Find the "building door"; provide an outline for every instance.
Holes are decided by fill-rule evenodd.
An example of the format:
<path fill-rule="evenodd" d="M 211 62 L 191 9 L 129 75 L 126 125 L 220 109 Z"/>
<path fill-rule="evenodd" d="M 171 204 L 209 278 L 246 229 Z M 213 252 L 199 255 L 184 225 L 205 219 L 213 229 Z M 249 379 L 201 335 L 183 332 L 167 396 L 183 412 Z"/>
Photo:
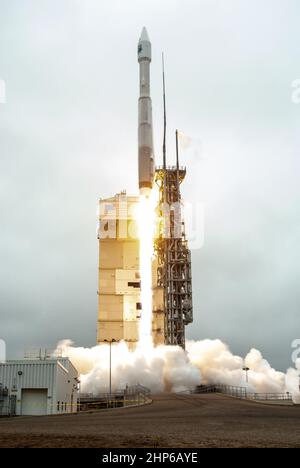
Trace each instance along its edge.
<path fill-rule="evenodd" d="M 47 389 L 22 389 L 22 394 L 21 415 L 47 415 L 47 396 L 48 392 Z"/>

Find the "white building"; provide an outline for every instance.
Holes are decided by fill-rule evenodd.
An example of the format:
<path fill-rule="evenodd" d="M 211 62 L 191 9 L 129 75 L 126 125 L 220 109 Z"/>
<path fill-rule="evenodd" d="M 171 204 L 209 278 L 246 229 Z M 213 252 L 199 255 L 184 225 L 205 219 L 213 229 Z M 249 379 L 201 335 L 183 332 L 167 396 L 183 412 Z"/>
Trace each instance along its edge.
<path fill-rule="evenodd" d="M 59 358 L 57 359 L 46 359 L 42 360 L 36 359 L 12 360 L 5 363 L 0 363 L 0 384 L 8 389 L 11 412 L 17 415 L 47 415 L 77 412 L 78 376 L 78 372 L 68 358 Z"/>

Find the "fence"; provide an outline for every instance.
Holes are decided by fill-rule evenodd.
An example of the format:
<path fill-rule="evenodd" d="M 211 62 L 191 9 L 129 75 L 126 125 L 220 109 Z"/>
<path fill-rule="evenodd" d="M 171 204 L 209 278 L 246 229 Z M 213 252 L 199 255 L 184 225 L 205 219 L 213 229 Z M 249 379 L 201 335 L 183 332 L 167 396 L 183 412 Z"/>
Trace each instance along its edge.
<path fill-rule="evenodd" d="M 83 393 L 79 394 L 78 402 L 78 406 L 80 411 L 95 409 L 107 409 L 112 408 L 133 406 L 145 404 L 149 399 L 151 393 L 149 389 L 139 384 L 132 386 L 128 386 L 123 390 L 119 390 L 111 393 L 105 392 L 100 393 L 96 394 L 88 393 Z"/>
<path fill-rule="evenodd" d="M 225 394 L 239 398 L 246 399 L 261 401 L 277 401 L 279 400 L 292 401 L 292 396 L 289 392 L 283 393 L 259 393 L 249 392 L 246 387 L 234 386 L 228 385 L 217 384 L 213 385 L 201 385 L 196 387 L 194 393 L 220 393 Z"/>

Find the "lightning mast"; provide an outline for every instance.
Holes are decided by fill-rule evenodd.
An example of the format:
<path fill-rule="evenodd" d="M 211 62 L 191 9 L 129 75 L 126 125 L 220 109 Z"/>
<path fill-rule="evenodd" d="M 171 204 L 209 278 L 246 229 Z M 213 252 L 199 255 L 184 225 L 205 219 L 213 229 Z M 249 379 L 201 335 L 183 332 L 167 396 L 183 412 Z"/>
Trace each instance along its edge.
<path fill-rule="evenodd" d="M 156 167 L 155 176 L 155 181 L 159 188 L 158 216 L 160 220 L 157 238 L 155 242 L 155 249 L 157 257 L 157 286 L 163 288 L 164 336 L 164 342 L 168 345 L 178 345 L 185 349 L 185 326 L 193 321 L 192 294 L 191 255 L 186 238 L 184 221 L 182 217 L 182 210 L 180 186 L 186 176 L 186 168 L 179 165 L 178 133 L 176 129 L 176 166 L 167 166 L 166 157 L 166 109 L 165 86 L 164 57 L 162 57 L 163 77 L 163 97 L 164 119 L 163 146 L 163 166 Z"/>

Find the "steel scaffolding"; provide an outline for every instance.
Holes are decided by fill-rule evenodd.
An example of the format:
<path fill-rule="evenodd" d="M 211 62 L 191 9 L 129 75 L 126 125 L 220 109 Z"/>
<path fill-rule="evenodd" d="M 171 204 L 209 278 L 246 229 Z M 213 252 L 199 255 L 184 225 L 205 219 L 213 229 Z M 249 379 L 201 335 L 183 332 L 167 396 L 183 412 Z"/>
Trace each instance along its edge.
<path fill-rule="evenodd" d="M 185 349 L 185 326 L 193 321 L 192 293 L 191 255 L 185 235 L 185 226 L 182 217 L 182 208 L 180 190 L 180 186 L 186 175 L 186 169 L 179 166 L 177 157 L 177 165 L 157 167 L 155 174 L 155 181 L 159 188 L 158 218 L 159 220 L 158 232 L 155 244 L 155 249 L 157 257 L 157 286 L 163 288 L 164 326 L 164 340 L 166 345 L 178 345 Z"/>

